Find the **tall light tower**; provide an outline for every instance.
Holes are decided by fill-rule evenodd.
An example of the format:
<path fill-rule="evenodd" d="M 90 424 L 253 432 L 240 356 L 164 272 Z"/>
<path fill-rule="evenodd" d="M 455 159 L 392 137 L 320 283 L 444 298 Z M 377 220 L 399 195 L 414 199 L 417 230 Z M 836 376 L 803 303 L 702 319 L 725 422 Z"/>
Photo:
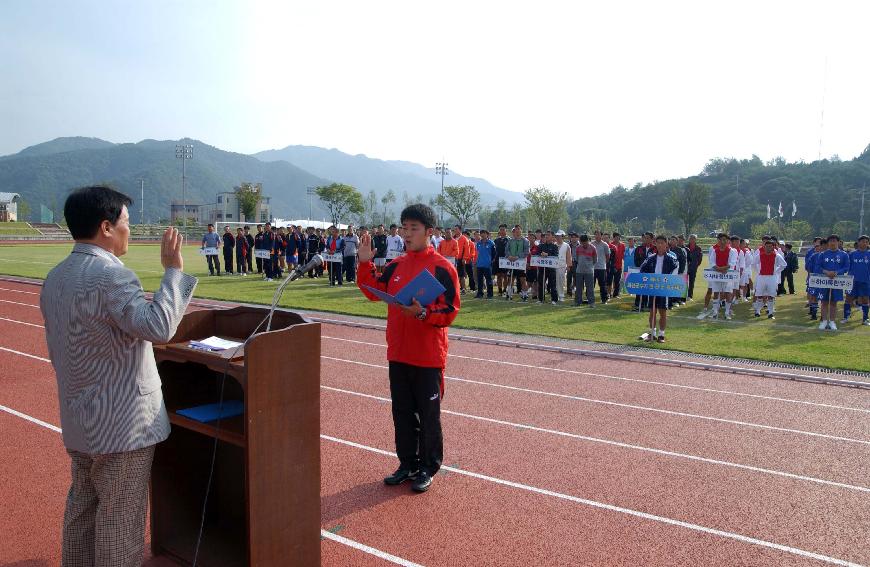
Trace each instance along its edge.
<path fill-rule="evenodd" d="M 437 162 L 435 170 L 436 175 L 440 175 L 441 179 L 441 215 L 440 213 L 441 218 L 439 224 L 443 225 L 444 221 L 443 201 L 444 199 L 444 177 L 449 174 L 448 163 L 444 162 Z"/>
<path fill-rule="evenodd" d="M 309 197 L 309 213 L 308 218 L 309 222 L 311 220 L 312 210 L 312 196 L 316 194 L 316 187 L 315 187 L 310 186 L 306 188 L 307 192 L 307 194 Z"/>
<path fill-rule="evenodd" d="M 140 225 L 144 225 L 144 178 L 139 178 L 140 184 Z"/>
<path fill-rule="evenodd" d="M 187 230 L 186 232 L 187 222 L 186 197 L 186 161 L 192 158 L 192 151 L 193 145 L 189 144 L 176 144 L 176 158 L 182 160 L 182 190 L 183 212 L 183 234 L 187 237 Z"/>

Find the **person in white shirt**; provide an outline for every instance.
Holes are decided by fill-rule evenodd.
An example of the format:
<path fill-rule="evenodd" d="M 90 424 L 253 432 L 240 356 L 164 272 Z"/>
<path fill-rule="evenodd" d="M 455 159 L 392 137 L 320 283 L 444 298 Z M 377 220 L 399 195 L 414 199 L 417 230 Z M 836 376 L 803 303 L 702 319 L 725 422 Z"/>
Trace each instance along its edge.
<path fill-rule="evenodd" d="M 775 252 L 773 240 L 766 240 L 762 249 L 753 258 L 753 266 L 758 272 L 755 289 L 756 290 L 754 303 L 755 317 L 759 317 L 762 304 L 766 306 L 768 314 L 768 319 L 774 319 L 775 308 L 774 303 L 780 278 L 780 274 L 787 264 L 783 256 Z"/>
<path fill-rule="evenodd" d="M 388 261 L 397 257 L 404 252 L 404 240 L 398 233 L 398 228 L 394 223 L 390 227 L 390 233 L 387 237 L 387 245 L 386 256 Z"/>
<path fill-rule="evenodd" d="M 742 273 L 751 266 L 752 258 L 747 258 L 740 245 L 740 237 L 733 235 L 730 238 L 730 242 L 731 248 L 737 251 L 737 257 L 736 270 L 738 273 L 738 279 L 733 284 L 731 292 L 731 304 L 734 305 L 740 301 L 741 297 L 740 278 L 742 277 Z"/>
<path fill-rule="evenodd" d="M 709 316 L 716 319 L 719 313 L 719 307 L 724 304 L 726 319 L 730 320 L 732 316 L 731 312 L 732 306 L 730 301 L 731 297 L 732 283 L 728 281 L 709 281 L 704 308 L 697 317 L 700 321 Z M 710 269 L 722 274 L 736 270 L 738 256 L 737 251 L 730 246 L 728 234 L 719 233 L 717 238 L 718 243 L 709 249 L 708 262 Z M 715 294 L 714 308 L 708 309 L 710 302 Z"/>
<path fill-rule="evenodd" d="M 436 227 L 433 231 L 433 235 L 430 239 L 430 243 L 437 251 L 439 246 L 440 242 L 444 240 L 444 238 L 442 235 L 442 230 L 440 227 Z"/>
<path fill-rule="evenodd" d="M 566 285 L 566 277 L 568 270 L 572 269 L 572 258 L 570 245 L 564 241 L 565 232 L 560 230 L 555 233 L 556 242 L 559 252 L 559 256 L 562 266 L 556 269 L 557 286 L 558 298 L 560 302 L 565 301 Z"/>

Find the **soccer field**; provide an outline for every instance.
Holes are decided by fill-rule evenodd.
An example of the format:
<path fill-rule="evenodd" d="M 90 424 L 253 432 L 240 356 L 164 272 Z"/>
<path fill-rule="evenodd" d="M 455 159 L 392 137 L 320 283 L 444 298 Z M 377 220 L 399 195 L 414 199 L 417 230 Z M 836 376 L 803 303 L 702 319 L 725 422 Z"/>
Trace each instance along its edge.
<path fill-rule="evenodd" d="M 860 326 L 860 312 L 838 332 L 820 331 L 809 321 L 804 308 L 803 273 L 796 275 L 797 294 L 777 299 L 777 320 L 754 319 L 750 304 L 737 305 L 733 321 L 697 321 L 695 317 L 701 308 L 706 284 L 700 276 L 696 282 L 695 302 L 670 312 L 668 318 L 667 343 L 650 347 L 697 353 L 844 369 L 870 371 L 870 362 L 864 353 L 870 328 Z M 457 327 L 639 346 L 637 336 L 647 328 L 647 314 L 632 313 L 633 298 L 625 295 L 607 305 L 597 305 L 595 309 L 575 308 L 571 302 L 558 306 L 546 304 L 477 300 L 466 294 L 462 299 L 462 308 L 453 326 Z M 367 301 L 353 284 L 331 288 L 325 278 L 312 280 L 305 278 L 289 284 L 280 303 L 283 307 L 384 318 L 386 313 L 385 305 Z M 200 256 L 196 245 L 185 248 L 185 271 L 201 278 L 196 290 L 196 297 L 253 303 L 270 304 L 277 283 L 263 281 L 256 276 L 240 277 L 209 277 L 204 258 Z M 41 279 L 70 252 L 71 244 L 0 245 L 0 273 Z M 158 286 L 162 273 L 159 257 L 159 244 L 131 244 L 128 254 L 122 257 L 123 262 L 138 274 L 146 291 L 153 291 Z"/>

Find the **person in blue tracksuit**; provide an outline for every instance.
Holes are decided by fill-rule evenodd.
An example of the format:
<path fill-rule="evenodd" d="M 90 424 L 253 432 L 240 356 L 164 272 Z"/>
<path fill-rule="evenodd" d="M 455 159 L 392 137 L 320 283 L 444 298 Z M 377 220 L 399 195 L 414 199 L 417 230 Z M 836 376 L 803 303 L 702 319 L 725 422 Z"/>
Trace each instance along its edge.
<path fill-rule="evenodd" d="M 850 316 L 853 302 L 862 309 L 862 324 L 870 327 L 870 318 L 868 314 L 870 310 L 870 247 L 870 237 L 863 235 L 858 238 L 856 249 L 849 254 L 850 261 L 849 274 L 853 276 L 853 287 L 849 292 L 844 307 L 844 317 L 841 323 L 846 323 Z"/>
<path fill-rule="evenodd" d="M 811 320 L 817 320 L 818 300 L 817 291 L 809 286 L 809 276 L 814 273 L 814 256 L 820 252 L 824 246 L 820 237 L 816 237 L 813 241 L 813 246 L 807 252 L 805 256 L 805 269 L 807 273 L 806 279 L 807 305 L 810 314 Z"/>

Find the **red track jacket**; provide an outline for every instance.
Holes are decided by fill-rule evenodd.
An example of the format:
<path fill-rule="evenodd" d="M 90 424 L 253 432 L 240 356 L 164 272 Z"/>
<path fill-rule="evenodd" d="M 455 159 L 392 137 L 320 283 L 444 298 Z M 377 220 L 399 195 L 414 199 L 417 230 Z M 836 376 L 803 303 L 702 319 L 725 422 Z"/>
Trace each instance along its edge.
<path fill-rule="evenodd" d="M 432 305 L 427 306 L 428 316 L 424 321 L 405 315 L 398 306 L 389 304 L 386 333 L 388 360 L 426 368 L 445 368 L 448 348 L 448 328 L 455 318 L 460 308 L 459 285 L 457 273 L 453 265 L 430 246 L 421 252 L 408 252 L 388 264 L 381 275 L 377 275 L 372 262 L 360 262 L 357 280 L 358 286 L 366 297 L 374 301 L 380 300 L 363 287 L 367 285 L 393 295 L 426 268 L 447 289 Z"/>

